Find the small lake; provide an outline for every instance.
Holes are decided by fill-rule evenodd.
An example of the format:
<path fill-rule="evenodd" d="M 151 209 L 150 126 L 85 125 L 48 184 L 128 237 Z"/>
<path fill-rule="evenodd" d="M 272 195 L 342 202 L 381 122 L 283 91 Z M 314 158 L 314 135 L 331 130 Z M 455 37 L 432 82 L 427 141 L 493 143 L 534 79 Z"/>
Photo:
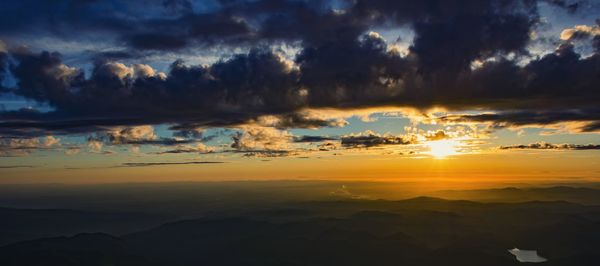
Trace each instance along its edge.
<path fill-rule="evenodd" d="M 538 254 L 536 250 L 521 250 L 517 248 L 512 248 L 514 249 L 507 250 L 516 257 L 517 261 L 521 262 L 538 263 L 544 262 L 548 260 L 547 259 L 540 256 Z"/>

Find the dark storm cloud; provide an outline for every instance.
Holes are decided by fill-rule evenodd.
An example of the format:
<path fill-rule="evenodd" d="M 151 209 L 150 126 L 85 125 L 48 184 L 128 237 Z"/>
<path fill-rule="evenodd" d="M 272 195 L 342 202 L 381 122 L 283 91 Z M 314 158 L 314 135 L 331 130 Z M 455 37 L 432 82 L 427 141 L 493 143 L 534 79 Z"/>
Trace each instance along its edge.
<path fill-rule="evenodd" d="M 595 36 L 593 39 L 593 46 L 596 52 L 596 53 L 600 53 L 600 34 L 599 36 Z"/>
<path fill-rule="evenodd" d="M 410 75 L 411 70 L 408 62 L 398 55 L 388 52 L 386 43 L 378 35 L 372 34 L 364 36 L 359 40 L 351 40 L 339 43 L 330 43 L 317 47 L 308 47 L 301 51 L 297 59 L 302 74 L 301 83 L 309 88 L 308 95 L 310 103 L 317 106 L 324 106 L 349 107 L 366 104 L 375 104 L 396 98 L 403 94 L 403 75 Z"/>
<path fill-rule="evenodd" d="M 281 57 L 263 50 L 253 50 L 249 54 L 236 56 L 229 60 L 216 63 L 210 66 L 187 66 L 178 61 L 172 65 L 169 75 L 165 78 L 148 73 L 143 75 L 134 73 L 136 70 L 114 62 L 97 62 L 90 77 L 85 79 L 82 71 L 70 68 L 61 63 L 60 54 L 44 52 L 38 55 L 29 53 L 14 54 L 21 63 L 12 66 L 12 71 L 18 80 L 18 88 L 12 91 L 16 94 L 47 103 L 58 110 L 54 112 L 42 113 L 27 110 L 6 112 L 0 114 L 3 120 L 0 126 L 4 132 L 28 127 L 51 131 L 87 130 L 100 126 L 137 125 L 174 122 L 199 127 L 203 125 L 225 125 L 240 124 L 261 114 L 275 113 L 297 109 L 303 102 L 297 97 L 299 88 L 296 83 L 299 73 L 288 66 Z"/>
<path fill-rule="evenodd" d="M 479 58 L 512 52 L 524 52 L 523 49 L 529 40 L 529 32 L 535 22 L 535 17 L 531 18 L 528 14 L 518 14 L 493 13 L 489 14 L 461 14 L 454 17 L 433 22 L 418 22 L 415 26 L 416 37 L 414 41 L 414 45 L 409 49 L 418 56 L 421 63 L 420 67 L 424 71 L 440 75 L 436 77 L 440 81 L 453 77 L 446 76 L 458 74 L 470 65 L 472 61 Z"/>
<path fill-rule="evenodd" d="M 142 21 L 140 23 L 141 29 L 135 32 L 127 32 L 121 37 L 128 43 L 131 48 L 145 50 L 177 50 L 185 47 L 192 46 L 233 45 L 247 43 L 257 42 L 255 34 L 248 23 L 243 19 L 227 12 L 217 12 L 213 13 L 196 14 L 188 13 L 176 18 L 165 18 Z"/>
<path fill-rule="evenodd" d="M 136 34 L 129 37 L 128 40 L 129 44 L 134 48 L 139 49 L 162 50 L 174 50 L 184 48 L 187 44 L 187 40 L 183 37 L 170 34 L 145 33 L 143 34 Z"/>
<path fill-rule="evenodd" d="M 302 113 L 287 113 L 275 116 L 276 121 L 268 125 L 279 129 L 298 128 L 302 128 L 313 129 L 325 127 L 342 127 L 346 125 L 347 121 L 339 119 L 328 119 L 316 117 L 310 117 L 309 115 Z M 303 101 L 303 98 L 298 100 Z"/>
<path fill-rule="evenodd" d="M 577 12 L 582 4 L 580 1 L 576 1 L 574 2 L 570 1 L 558 0 L 547 0 L 548 3 L 553 4 L 560 7 L 565 8 L 569 13 L 573 13 Z"/>
<path fill-rule="evenodd" d="M 7 51 L 5 51 L 4 43 L 0 40 L 0 93 L 2 92 L 3 86 L 3 82 L 6 77 L 8 68 L 8 56 Z"/>
<path fill-rule="evenodd" d="M 100 56 L 87 77 L 82 70 L 65 66 L 59 53 L 34 53 L 19 49 L 8 49 L 14 61 L 9 67 L 18 84 L 11 93 L 51 105 L 55 111 L 43 113 L 24 110 L 0 113 L 0 135 L 29 135 L 87 133 L 118 126 L 126 127 L 166 123 L 181 131 L 205 127 L 224 127 L 261 122 L 261 116 L 270 115 L 276 118 L 270 126 L 278 128 L 313 128 L 344 125 L 343 121 L 314 118 L 301 114 L 305 108 L 355 108 L 390 105 L 423 108 L 441 105 L 450 109 L 480 108 L 495 109 L 512 114 L 511 109 L 535 114 L 541 107 L 549 114 L 554 113 L 547 123 L 563 121 L 559 110 L 566 108 L 587 112 L 600 101 L 600 55 L 581 57 L 570 44 L 564 44 L 554 52 L 526 63 L 516 63 L 525 56 L 530 33 L 538 23 L 537 0 L 479 0 L 457 1 L 428 0 L 424 1 L 348 1 L 333 9 L 329 2 L 279 1 L 227 1 L 198 13 L 198 3 L 183 1 L 157 1 L 157 5 L 133 3 L 100 2 L 40 1 L 9 2 L 4 8 L 9 17 L 0 18 L 0 33 L 10 36 L 16 30 L 32 32 L 52 26 L 56 29 L 43 34 L 85 32 L 106 34 L 126 44 L 120 56 L 134 56 L 142 50 L 174 50 L 197 45 L 226 45 L 238 47 L 260 47 L 209 65 L 191 66 L 175 61 L 166 75 L 161 75 L 142 64 L 127 66 L 110 60 L 116 55 Z M 416 36 L 406 56 L 387 44 L 379 34 L 369 31 L 378 27 L 393 28 L 402 25 L 411 26 Z M 299 43 L 300 50 L 293 62 L 272 51 L 267 45 L 274 42 Z M 580 114 L 575 120 L 598 121 L 598 117 L 593 114 Z M 548 1 L 555 5 L 573 11 L 577 8 L 561 1 Z M 14 16 L 12 11 L 22 11 L 33 16 Z M 491 117 L 505 123 L 529 123 Z M 484 63 L 472 69 L 475 60 Z M 462 117 L 473 120 L 486 118 Z M 365 138 L 363 145 L 371 145 Z M 349 138 L 346 143 L 357 141 Z"/>
<path fill-rule="evenodd" d="M 175 12 L 188 13 L 193 11 L 193 4 L 188 0 L 163 0 L 162 5 L 166 8 L 173 12 Z"/>
<path fill-rule="evenodd" d="M 19 32 L 43 34 L 77 39 L 81 34 L 107 36 L 117 40 L 123 40 L 133 48 L 144 49 L 172 50 L 195 45 L 218 45 L 252 44 L 268 41 L 302 41 L 316 46 L 332 41 L 345 41 L 354 39 L 372 27 L 382 25 L 418 24 L 426 40 L 448 41 L 454 36 L 456 40 L 455 44 L 448 44 L 455 48 L 462 48 L 456 45 L 468 37 L 481 52 L 491 48 L 513 48 L 522 41 L 523 31 L 536 19 L 534 15 L 537 1 L 519 0 L 446 1 L 442 0 L 412 1 L 392 1 L 388 0 L 354 1 L 224 1 L 214 4 L 198 1 L 149 0 L 145 1 L 82 1 L 60 0 L 56 1 L 24 0 L 5 3 L 2 10 L 4 15 L 0 20 L 0 32 L 11 34 Z M 499 38 L 497 32 L 513 26 L 513 37 Z M 550 1 L 564 8 L 573 9 L 561 1 Z M 460 54 L 474 54 L 467 47 L 460 50 Z M 440 26 L 443 32 L 429 30 Z M 418 50 L 424 52 L 429 49 L 425 46 Z M 465 35 L 454 35 L 460 32 Z"/>
<path fill-rule="evenodd" d="M 133 59 L 140 55 L 136 52 L 132 51 L 120 50 L 113 50 L 115 51 L 93 52 L 91 50 L 92 55 L 92 59 L 96 62 L 107 61 L 116 61 L 126 59 Z"/>
<path fill-rule="evenodd" d="M 499 148 L 505 150 L 516 149 L 529 149 L 552 150 L 600 150 L 600 145 L 594 144 L 554 144 L 542 142 L 534 143 L 524 145 L 520 145 L 502 146 Z"/>
<path fill-rule="evenodd" d="M 77 115 L 61 112 L 55 112 L 43 113 L 33 109 L 26 108 L 15 111 L 10 111 L 0 112 L 0 135 L 18 137 L 18 136 L 33 137 L 51 134 L 63 135 L 72 134 L 80 134 L 107 130 L 111 127 L 126 125 L 142 125 L 152 121 L 153 119 L 149 118 L 129 118 L 91 117 L 83 115 Z M 156 122 L 160 122 L 160 120 L 154 120 Z"/>
<path fill-rule="evenodd" d="M 347 40 L 356 37 L 369 27 L 374 20 L 368 16 L 360 15 L 350 12 L 344 14 L 334 12 L 331 8 L 331 4 L 327 1 L 233 1 L 221 3 L 222 5 L 206 13 L 199 13 L 189 12 L 177 18 L 168 18 L 149 20 L 140 22 L 142 34 L 141 40 L 139 35 L 127 33 L 123 35 L 133 48 L 167 50 L 179 49 L 185 46 L 228 45 L 249 45 L 268 42 L 291 41 L 303 41 L 309 43 L 321 43 L 332 38 Z M 168 32 L 172 34 L 164 36 L 163 32 Z M 154 38 L 162 35 L 163 38 Z"/>
<path fill-rule="evenodd" d="M 125 29 L 129 29 L 132 24 L 130 18 L 124 17 L 116 2 L 112 1 L 83 1 L 61 0 L 50 1 L 36 0 L 25 0 L 21 1 L 4 1 L 0 9 L 3 15 L 0 19 L 0 32 L 5 33 L 15 33 L 19 32 L 24 33 L 30 32 L 37 33 L 47 32 L 53 34 L 74 34 L 77 29 L 81 31 L 92 30 L 120 31 Z M 126 10 L 132 6 L 125 7 L 121 6 L 121 10 Z"/>

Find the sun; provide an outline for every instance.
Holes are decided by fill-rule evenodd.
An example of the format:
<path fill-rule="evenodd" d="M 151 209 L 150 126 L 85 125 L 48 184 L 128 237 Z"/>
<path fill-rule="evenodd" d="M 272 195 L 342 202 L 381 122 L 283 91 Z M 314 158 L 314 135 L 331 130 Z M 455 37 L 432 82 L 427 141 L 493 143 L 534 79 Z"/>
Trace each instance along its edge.
<path fill-rule="evenodd" d="M 447 157 L 448 156 L 454 155 L 458 153 L 457 150 L 458 143 L 454 140 L 438 140 L 436 141 L 431 141 L 426 143 L 426 144 L 429 148 L 429 154 L 433 156 L 434 158 L 438 159 L 442 159 Z"/>

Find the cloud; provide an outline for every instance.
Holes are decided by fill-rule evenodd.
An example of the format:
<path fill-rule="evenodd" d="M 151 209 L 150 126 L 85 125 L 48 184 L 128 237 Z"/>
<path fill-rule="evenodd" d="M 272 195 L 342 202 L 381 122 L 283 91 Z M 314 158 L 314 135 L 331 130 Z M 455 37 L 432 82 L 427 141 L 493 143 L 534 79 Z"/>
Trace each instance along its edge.
<path fill-rule="evenodd" d="M 219 164 L 224 163 L 226 162 L 214 161 L 194 161 L 190 162 L 143 162 L 125 163 L 121 164 L 121 167 L 144 167 L 155 166 L 176 165 L 189 165 L 210 164 Z"/>
<path fill-rule="evenodd" d="M 65 155 L 70 156 L 76 155 L 80 153 L 81 149 L 82 148 L 73 147 L 66 149 L 64 152 Z"/>
<path fill-rule="evenodd" d="M 34 166 L 30 165 L 2 165 L 1 167 L 0 165 L 0 169 L 7 169 L 24 168 L 34 168 Z"/>
<path fill-rule="evenodd" d="M 577 25 L 572 28 L 565 29 L 561 32 L 560 37 L 561 40 L 566 40 L 581 39 L 589 37 L 592 37 L 600 35 L 600 26 L 596 25 L 591 26 L 585 25 Z"/>
<path fill-rule="evenodd" d="M 319 151 L 327 151 L 336 150 L 339 148 L 339 144 L 338 143 L 330 142 L 324 142 L 326 143 L 319 144 L 317 147 Z"/>
<path fill-rule="evenodd" d="M 495 113 L 469 114 L 457 114 L 447 115 L 436 118 L 439 121 L 445 123 L 487 123 L 493 129 L 507 128 L 530 127 L 534 126 L 541 127 L 560 127 L 569 126 L 570 132 L 597 132 L 600 128 L 597 127 L 600 116 L 600 109 L 592 108 L 584 109 L 542 110 L 519 110 Z"/>
<path fill-rule="evenodd" d="M 241 151 L 266 150 L 280 150 L 287 149 L 294 136 L 286 131 L 278 130 L 273 128 L 256 126 L 248 126 L 243 128 L 232 136 L 233 143 L 230 145 L 233 149 Z"/>
<path fill-rule="evenodd" d="M 279 129 L 298 128 L 302 128 L 315 129 L 325 127 L 344 127 L 349 123 L 341 118 L 328 118 L 320 116 L 317 112 L 312 112 L 298 111 L 300 112 L 277 115 L 271 115 L 261 116 L 256 119 L 256 123 L 263 126 L 275 127 Z"/>
<path fill-rule="evenodd" d="M 185 13 L 192 12 L 193 10 L 193 4 L 188 0 L 163 0 L 162 5 L 166 8 L 174 12 L 180 12 Z"/>
<path fill-rule="evenodd" d="M 177 137 L 188 138 L 199 139 L 203 141 L 207 141 L 210 140 L 211 136 L 207 137 L 205 136 L 204 131 L 202 128 L 182 128 L 184 129 L 179 129 L 174 132 L 173 136 Z"/>
<path fill-rule="evenodd" d="M 505 150 L 518 149 L 525 149 L 548 150 L 600 150 L 600 145 L 596 144 L 554 144 L 543 142 L 534 143 L 523 145 L 500 146 L 499 149 Z"/>
<path fill-rule="evenodd" d="M 433 107 L 443 107 L 449 110 L 484 109 L 507 113 L 519 110 L 526 112 L 544 110 L 549 113 L 569 109 L 592 110 L 600 99 L 597 87 L 600 82 L 600 54 L 583 57 L 568 43 L 564 43 L 554 51 L 536 59 L 527 53 L 531 32 L 540 22 L 537 1 L 519 0 L 496 0 L 466 1 L 458 8 L 447 8 L 448 2 L 435 0 L 425 4 L 413 1 L 348 1 L 338 8 L 327 2 L 317 5 L 300 1 L 224 1 L 199 13 L 185 1 L 169 1 L 156 4 L 121 3 L 121 12 L 104 12 L 102 3 L 62 1 L 58 4 L 32 0 L 25 3 L 16 2 L 6 6 L 7 16 L 0 17 L 0 33 L 10 37 L 19 34 L 56 34 L 62 38 L 84 38 L 105 40 L 115 46 L 97 53 L 120 51 L 119 57 L 139 63 L 127 64 L 99 55 L 89 72 L 67 65 L 58 52 L 35 52 L 8 46 L 0 58 L 0 76 L 9 71 L 16 81 L 16 86 L 4 89 L 14 94 L 49 105 L 53 111 L 41 112 L 26 110 L 0 112 L 0 136 L 23 137 L 102 132 L 116 127 L 129 128 L 166 123 L 180 130 L 200 128 L 257 125 L 279 129 L 337 127 L 346 126 L 347 120 L 315 116 L 305 110 L 316 109 L 354 110 L 362 108 L 409 107 L 422 110 Z M 210 64 L 188 65 L 179 60 L 172 63 L 167 73 L 159 73 L 145 63 L 145 56 L 158 50 L 175 53 L 189 48 L 227 46 L 237 53 Z M 415 35 L 405 55 L 400 53 L 373 29 L 385 27 L 409 26 Z M 120 141 L 116 136 L 114 144 L 177 144 L 177 139 L 145 139 Z M 294 46 L 297 51 L 291 57 L 282 53 L 277 44 Z M 578 7 L 551 0 L 553 5 L 575 12 Z M 570 38 L 578 32 L 595 32 L 594 26 L 574 28 Z M 600 119 L 589 117 L 587 131 L 596 128 Z M 481 62 L 479 67 L 471 69 L 472 62 Z"/>
<path fill-rule="evenodd" d="M 457 39 L 456 43 L 465 43 L 471 39 L 472 43 L 464 49 L 452 43 L 452 48 L 458 48 L 461 53 L 469 55 L 466 50 L 510 49 L 522 44 L 523 36 L 536 20 L 538 2 L 545 2 L 572 12 L 577 10 L 578 5 L 564 3 L 564 1 L 488 0 L 460 2 L 461 8 L 456 8 L 442 0 L 429 1 L 425 4 L 407 0 L 343 1 L 320 1 L 316 3 L 308 1 L 217 1 L 198 9 L 198 3 L 176 0 L 152 0 L 141 2 L 129 1 L 111 5 L 101 2 L 60 0 L 49 2 L 41 0 L 26 0 L 5 5 L 5 15 L 0 20 L 0 31 L 10 36 L 25 33 L 61 37 L 72 41 L 84 38 L 109 42 L 116 46 L 125 46 L 132 50 L 151 50 L 174 51 L 189 48 L 223 45 L 234 46 L 247 46 L 265 43 L 292 42 L 302 42 L 308 45 L 317 45 L 329 42 L 349 40 L 372 28 L 380 26 L 401 26 L 418 22 L 419 35 L 432 34 L 426 28 L 443 27 L 444 35 L 436 34 L 423 39 L 444 41 L 451 37 Z M 496 34 L 509 26 L 514 33 L 512 37 L 503 37 Z M 442 7 L 445 12 L 438 12 Z"/>
<path fill-rule="evenodd" d="M 314 117 L 302 111 L 308 107 L 363 108 L 371 106 L 410 106 L 419 108 L 438 103 L 450 108 L 464 108 L 480 106 L 497 109 L 522 108 L 564 108 L 567 104 L 589 109 L 599 97 L 593 85 L 599 83 L 597 63 L 600 57 L 594 56 L 582 59 L 568 46 L 521 67 L 505 60 L 484 63 L 479 69 L 462 73 L 454 81 L 445 82 L 444 88 L 418 81 L 424 77 L 415 72 L 418 66 L 404 58 L 386 54 L 380 39 L 366 39 L 351 53 L 370 58 L 358 67 L 347 68 L 350 63 L 343 63 L 349 57 L 342 52 L 337 59 L 332 57 L 339 47 L 331 47 L 332 51 L 302 52 L 297 59 L 300 66 L 298 70 L 291 69 L 279 56 L 265 51 L 256 51 L 205 67 L 188 67 L 177 61 L 165 79 L 144 74 L 134 74 L 134 69 L 112 63 L 99 64 L 89 79 L 82 78 L 82 72 L 62 65 L 57 54 L 28 55 L 13 71 L 19 79 L 19 87 L 14 93 L 48 103 L 58 111 L 47 113 L 37 113 L 30 111 L 13 111 L 0 114 L 3 122 L 0 127 L 4 134 L 19 134 L 23 131 L 60 134 L 76 132 L 93 132 L 103 127 L 118 126 L 131 126 L 162 123 L 176 123 L 190 128 L 220 126 L 232 126 L 250 123 L 256 123 L 279 128 L 314 128 L 326 126 L 344 126 L 345 120 Z M 327 65 L 325 59 L 334 61 Z M 385 73 L 378 70 L 399 72 Z M 511 106 L 503 104 L 510 100 Z"/>
<path fill-rule="evenodd" d="M 339 140 L 340 139 L 335 137 L 321 136 L 314 136 L 304 135 L 302 136 L 295 136 L 293 139 L 294 142 L 299 143 L 306 143 L 323 142 L 335 140 Z"/>
<path fill-rule="evenodd" d="M 173 34 L 147 33 L 134 34 L 136 35 L 127 36 L 127 41 L 132 48 L 146 50 L 177 50 L 183 48 L 187 45 L 187 40 L 183 37 Z"/>
<path fill-rule="evenodd" d="M 143 142 L 153 141 L 157 139 L 157 137 L 154 132 L 154 128 L 151 126 L 146 125 L 146 126 L 129 127 L 125 128 L 119 128 L 108 131 L 106 134 L 109 142 L 113 144 L 125 144 Z"/>
<path fill-rule="evenodd" d="M 303 103 L 295 97 L 299 89 L 295 83 L 298 73 L 294 70 L 278 55 L 266 51 L 254 50 L 246 55 L 239 55 L 227 61 L 219 62 L 209 67 L 201 66 L 189 67 L 178 61 L 173 64 L 168 77 L 148 76 L 147 70 L 138 66 L 138 72 L 147 74 L 136 74 L 136 67 L 130 68 L 114 62 L 96 63 L 90 78 L 84 78 L 83 72 L 65 68 L 57 53 L 43 53 L 39 55 L 24 53 L 17 55 L 21 63 L 12 66 L 15 77 L 19 80 L 17 89 L 13 93 L 47 103 L 58 111 L 46 113 L 26 111 L 14 111 L 0 114 L 3 122 L 0 126 L 0 132 L 16 134 L 23 128 L 39 131 L 50 131 L 59 134 L 78 132 L 94 132 L 103 127 L 120 126 L 136 126 L 161 123 L 176 123 L 192 128 L 221 125 L 222 126 L 243 124 L 264 114 L 277 113 L 281 110 L 294 110 Z"/>
<path fill-rule="evenodd" d="M 197 141 L 192 139 L 167 138 L 159 137 L 155 134 L 153 126 L 145 125 L 144 126 L 126 127 L 119 127 L 110 129 L 102 133 L 97 134 L 97 136 L 91 138 L 92 140 L 101 141 L 111 145 L 163 145 L 168 146 L 192 143 Z"/>
<path fill-rule="evenodd" d="M 341 138 L 341 145 L 345 147 L 351 147 L 355 148 L 360 147 L 369 147 L 389 145 L 404 145 L 413 144 L 417 141 L 415 137 L 411 136 L 398 136 L 386 134 L 384 135 L 378 134 L 371 131 L 366 131 L 359 134 L 354 134 L 343 136 Z"/>
<path fill-rule="evenodd" d="M 48 148 L 59 144 L 60 140 L 56 138 L 53 136 L 47 136 L 42 142 L 42 147 Z"/>
<path fill-rule="evenodd" d="M 430 141 L 434 141 L 446 139 L 451 137 L 443 130 L 437 130 L 439 131 L 430 132 L 426 133 L 425 138 L 426 139 Z"/>
<path fill-rule="evenodd" d="M 23 156 L 28 155 L 35 151 L 42 150 L 47 150 L 52 149 L 60 145 L 60 140 L 52 136 L 48 136 L 44 138 L 0 138 L 0 157 L 6 157 Z"/>
<path fill-rule="evenodd" d="M 253 157 L 264 158 L 281 157 L 285 157 L 298 155 L 301 154 L 297 151 L 285 150 L 254 150 L 246 152 L 242 155 L 245 157 Z"/>
<path fill-rule="evenodd" d="M 5 43 L 1 40 L 0 41 L 0 53 L 7 53 L 7 51 L 8 51 Z"/>
<path fill-rule="evenodd" d="M 254 126 L 247 126 L 237 129 L 240 130 L 231 136 L 233 141 L 230 146 L 233 150 L 224 150 L 221 152 L 227 152 L 242 153 L 244 157 L 280 157 L 295 156 L 318 151 L 325 151 L 326 148 L 332 148 L 334 144 L 326 146 L 321 142 L 340 139 L 336 137 L 318 136 L 295 136 L 287 131 L 275 128 L 252 125 Z"/>
<path fill-rule="evenodd" d="M 102 150 L 103 144 L 102 142 L 96 139 L 88 139 L 87 144 L 88 148 L 93 152 L 99 152 Z"/>
<path fill-rule="evenodd" d="M 8 67 L 8 55 L 5 43 L 1 40 L 0 41 L 0 93 L 2 93 L 4 80 L 6 78 Z"/>
<path fill-rule="evenodd" d="M 216 152 L 214 147 L 207 146 L 203 143 L 199 143 L 194 146 L 190 145 L 179 145 L 174 148 L 175 149 L 171 149 L 164 151 L 157 152 L 154 154 L 170 154 L 189 153 L 198 153 L 203 154 Z"/>

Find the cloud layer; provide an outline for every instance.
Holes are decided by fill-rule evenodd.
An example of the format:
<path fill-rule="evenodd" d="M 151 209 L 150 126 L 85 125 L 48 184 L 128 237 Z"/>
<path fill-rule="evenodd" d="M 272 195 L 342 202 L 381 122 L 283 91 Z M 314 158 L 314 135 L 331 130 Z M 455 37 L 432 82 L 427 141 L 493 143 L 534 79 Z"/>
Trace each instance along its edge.
<path fill-rule="evenodd" d="M 456 123 L 489 123 L 497 127 L 582 122 L 578 131 L 587 132 L 600 130 L 600 117 L 597 105 L 600 100 L 600 55 L 598 49 L 589 55 L 581 55 L 572 42 L 584 39 L 592 45 L 598 45 L 598 25 L 582 25 L 564 30 L 556 39 L 556 50 L 541 56 L 532 56 L 528 50 L 532 34 L 542 24 L 539 12 L 540 3 L 548 4 L 576 15 L 580 5 L 556 1 L 506 0 L 441 1 L 343 1 L 339 2 L 283 1 L 222 1 L 212 6 L 186 1 L 159 1 L 146 9 L 138 3 L 122 3 L 86 1 L 29 1 L 9 1 L 5 8 L 7 16 L 0 18 L 0 34 L 9 44 L 0 43 L 0 78 L 2 91 L 49 105 L 53 111 L 43 112 L 30 109 L 0 111 L 0 135 L 9 138 L 32 138 L 49 135 L 98 133 L 89 145 L 96 148 L 101 144 L 145 144 L 178 146 L 171 153 L 207 151 L 192 144 L 202 137 L 201 129 L 211 127 L 250 127 L 234 136 L 231 148 L 242 152 L 283 151 L 282 142 L 321 142 L 331 139 L 297 138 L 272 129 L 339 127 L 348 124 L 344 119 L 314 116 L 307 109 L 348 109 L 395 106 L 422 109 L 440 106 L 450 110 L 480 109 L 495 110 L 495 114 L 469 114 L 441 117 L 440 121 Z M 70 66 L 58 52 L 30 51 L 14 43 L 18 36 L 28 35 L 76 41 L 103 39 L 118 50 L 119 58 L 142 59 L 153 53 L 174 53 L 214 47 L 230 47 L 240 53 L 206 65 L 190 65 L 177 59 L 164 74 L 141 61 L 127 65 L 116 61 L 116 51 L 97 51 L 89 70 Z M 409 139 L 371 134 L 341 137 L 343 146 L 366 146 L 414 143 Z M 409 27 L 415 35 L 406 51 L 401 51 L 376 31 Z M 145 125 L 169 124 L 176 133 L 174 138 L 159 138 Z M 298 51 L 291 57 L 276 48 L 283 44 L 291 46 Z M 444 138 L 440 134 L 430 138 Z"/>
<path fill-rule="evenodd" d="M 600 150 L 600 145 L 594 144 L 554 144 L 542 142 L 534 143 L 524 145 L 501 146 L 500 149 L 506 150 L 515 149 L 548 150 Z"/>

